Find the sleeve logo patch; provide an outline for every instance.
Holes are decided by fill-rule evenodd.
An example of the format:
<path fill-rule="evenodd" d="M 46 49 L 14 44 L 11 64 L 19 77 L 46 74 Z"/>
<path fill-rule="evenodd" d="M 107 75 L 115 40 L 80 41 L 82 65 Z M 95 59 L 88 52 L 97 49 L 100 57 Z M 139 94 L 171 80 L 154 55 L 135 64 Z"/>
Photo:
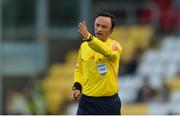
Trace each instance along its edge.
<path fill-rule="evenodd" d="M 114 43 L 112 43 L 112 47 L 113 51 L 117 51 L 118 49 L 117 45 Z"/>

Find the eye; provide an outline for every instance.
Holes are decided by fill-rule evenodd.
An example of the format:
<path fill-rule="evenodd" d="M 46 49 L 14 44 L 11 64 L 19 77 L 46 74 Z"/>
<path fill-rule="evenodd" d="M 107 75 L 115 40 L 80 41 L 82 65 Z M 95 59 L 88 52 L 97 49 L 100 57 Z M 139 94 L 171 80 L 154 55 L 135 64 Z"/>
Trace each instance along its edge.
<path fill-rule="evenodd" d="M 95 25 L 98 27 L 101 25 L 97 24 Z"/>
<path fill-rule="evenodd" d="M 107 26 L 103 25 L 102 24 L 102 28 L 107 28 Z"/>

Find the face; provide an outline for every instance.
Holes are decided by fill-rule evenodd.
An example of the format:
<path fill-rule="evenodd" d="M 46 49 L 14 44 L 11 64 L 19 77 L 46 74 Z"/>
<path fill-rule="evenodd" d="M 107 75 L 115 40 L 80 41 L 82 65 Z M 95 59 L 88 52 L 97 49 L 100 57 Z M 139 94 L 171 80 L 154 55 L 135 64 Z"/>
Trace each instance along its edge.
<path fill-rule="evenodd" d="M 111 22 L 111 18 L 109 17 L 100 16 L 96 18 L 94 27 L 95 29 L 95 36 L 103 41 L 107 41 L 106 40 L 112 32 L 111 26 L 112 26 Z"/>

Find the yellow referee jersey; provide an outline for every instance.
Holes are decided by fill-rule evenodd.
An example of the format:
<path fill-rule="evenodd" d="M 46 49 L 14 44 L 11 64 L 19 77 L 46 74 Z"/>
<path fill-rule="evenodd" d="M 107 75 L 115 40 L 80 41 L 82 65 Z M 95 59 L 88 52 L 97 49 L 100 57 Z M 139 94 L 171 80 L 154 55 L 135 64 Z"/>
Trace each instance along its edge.
<path fill-rule="evenodd" d="M 92 40 L 91 41 L 82 43 L 78 53 L 78 57 L 77 64 L 75 69 L 74 78 L 74 82 L 78 82 L 81 84 L 82 88 L 82 93 L 88 96 L 100 97 L 105 96 L 111 96 L 118 92 L 118 77 L 119 61 L 122 50 L 121 46 L 114 40 L 108 38 L 106 42 L 103 42 L 95 37 L 94 36 Z"/>

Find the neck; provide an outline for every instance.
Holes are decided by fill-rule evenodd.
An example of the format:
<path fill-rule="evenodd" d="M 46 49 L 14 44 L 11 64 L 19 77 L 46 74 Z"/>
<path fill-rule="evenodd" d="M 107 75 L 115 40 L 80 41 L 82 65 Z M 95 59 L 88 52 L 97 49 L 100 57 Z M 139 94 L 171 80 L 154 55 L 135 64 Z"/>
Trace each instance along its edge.
<path fill-rule="evenodd" d="M 105 42 L 109 39 L 107 38 L 101 38 L 100 40 L 104 42 Z"/>

